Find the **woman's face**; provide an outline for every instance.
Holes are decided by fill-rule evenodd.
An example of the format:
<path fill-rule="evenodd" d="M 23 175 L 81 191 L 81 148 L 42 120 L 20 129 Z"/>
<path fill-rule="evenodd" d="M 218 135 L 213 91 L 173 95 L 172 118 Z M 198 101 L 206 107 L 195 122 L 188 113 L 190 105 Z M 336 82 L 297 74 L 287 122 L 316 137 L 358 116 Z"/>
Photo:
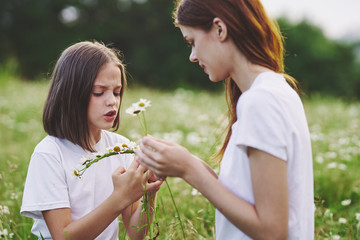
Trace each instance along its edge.
<path fill-rule="evenodd" d="M 214 82 L 217 82 L 226 79 L 229 75 L 228 66 L 225 61 L 224 54 L 223 42 L 219 40 L 217 30 L 213 27 L 207 32 L 201 29 L 187 26 L 180 25 L 180 29 L 185 41 L 188 42 L 191 47 L 191 53 L 189 58 L 191 62 L 198 62 L 201 68 L 203 68 L 205 73 L 209 75 L 209 79 Z"/>
<path fill-rule="evenodd" d="M 122 86 L 121 81 L 121 71 L 119 67 L 113 63 L 106 63 L 100 70 L 95 80 L 90 99 L 88 109 L 88 124 L 90 132 L 90 136 L 94 137 L 95 140 L 98 141 L 100 137 L 101 129 L 109 129 L 112 127 L 118 113 L 119 108 L 120 104 L 120 94 Z"/>

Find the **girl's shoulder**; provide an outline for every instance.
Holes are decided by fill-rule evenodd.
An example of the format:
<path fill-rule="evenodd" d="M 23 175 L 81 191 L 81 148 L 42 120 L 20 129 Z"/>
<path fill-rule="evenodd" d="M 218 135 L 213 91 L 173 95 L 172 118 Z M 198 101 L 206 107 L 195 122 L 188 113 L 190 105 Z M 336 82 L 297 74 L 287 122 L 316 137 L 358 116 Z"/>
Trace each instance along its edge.
<path fill-rule="evenodd" d="M 79 146 L 65 139 L 57 138 L 59 137 L 50 136 L 48 135 L 39 142 L 35 148 L 33 154 L 42 154 L 49 155 L 53 156 L 57 158 L 62 156 L 65 153 L 70 153 L 68 152 L 83 154 L 85 150 L 84 150 Z"/>
<path fill-rule="evenodd" d="M 111 132 L 106 130 L 102 130 L 102 140 L 108 143 L 116 144 L 118 143 L 127 142 L 130 140 L 124 136 L 119 134 L 115 132 Z"/>
<path fill-rule="evenodd" d="M 61 140 L 56 137 L 48 135 L 40 141 L 37 145 L 34 150 L 34 152 L 41 153 L 53 153 L 59 150 L 59 146 L 58 142 Z"/>

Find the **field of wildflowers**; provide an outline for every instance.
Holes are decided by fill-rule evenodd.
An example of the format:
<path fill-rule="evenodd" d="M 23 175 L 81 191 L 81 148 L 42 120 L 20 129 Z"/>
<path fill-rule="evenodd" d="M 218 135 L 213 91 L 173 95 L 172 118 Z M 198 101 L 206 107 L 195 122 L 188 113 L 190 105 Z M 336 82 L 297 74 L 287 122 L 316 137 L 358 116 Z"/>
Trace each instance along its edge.
<path fill-rule="evenodd" d="M 360 239 L 360 102 L 346 102 L 339 99 L 317 96 L 303 98 L 311 133 L 314 164 L 316 239 Z M 0 75 L 0 222 L 0 239 L 35 239 L 31 234 L 32 220 L 19 215 L 23 188 L 30 156 L 37 143 L 45 136 L 41 122 L 41 114 L 48 87 L 47 82 L 25 82 L 6 76 Z M 226 105 L 222 93 L 197 92 L 180 89 L 170 92 L 134 87 L 125 92 L 123 104 L 120 128 L 118 132 L 136 142 L 143 134 L 140 124 L 125 112 L 126 107 L 140 98 L 151 99 L 152 107 L 147 110 L 147 123 L 149 134 L 180 143 L 217 169 L 217 163 L 209 159 L 216 150 L 219 137 L 223 131 Z M 186 239 L 214 239 L 214 208 L 196 191 L 179 179 L 169 178 L 168 182 L 170 186 L 185 229 Z M 161 188 L 157 202 L 157 218 L 160 234 L 158 239 L 183 239 L 183 234 L 169 193 L 165 186 Z M 120 236 L 125 235 L 122 230 Z"/>

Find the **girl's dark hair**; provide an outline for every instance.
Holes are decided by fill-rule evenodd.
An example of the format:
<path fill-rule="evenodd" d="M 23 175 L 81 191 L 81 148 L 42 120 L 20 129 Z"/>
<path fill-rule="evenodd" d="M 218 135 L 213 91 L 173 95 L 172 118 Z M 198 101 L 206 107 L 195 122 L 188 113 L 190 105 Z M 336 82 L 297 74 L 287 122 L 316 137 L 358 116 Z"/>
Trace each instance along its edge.
<path fill-rule="evenodd" d="M 43 112 L 43 122 L 44 130 L 50 135 L 60 138 L 66 139 L 93 153 L 94 150 L 90 143 L 90 139 L 88 121 L 88 107 L 95 79 L 101 68 L 108 63 L 115 63 L 119 68 L 121 72 L 121 82 L 122 86 L 120 94 L 120 107 L 123 94 L 127 84 L 125 68 L 121 60 L 122 56 L 118 50 L 107 46 L 102 43 L 94 41 L 95 42 L 84 41 L 75 44 L 64 50 L 57 62 L 51 77 L 51 83 L 48 95 Z M 114 131 L 118 129 L 120 123 L 119 110 L 113 125 Z"/>
<path fill-rule="evenodd" d="M 174 22 L 176 26 L 180 25 L 193 27 L 208 31 L 211 29 L 215 16 L 221 18 L 227 26 L 229 37 L 233 40 L 237 47 L 251 63 L 263 66 L 275 72 L 283 74 L 288 83 L 297 91 L 299 91 L 297 81 L 292 77 L 286 74 L 284 70 L 284 55 L 283 38 L 277 23 L 268 18 L 260 0 L 178 0 L 176 9 L 174 13 Z M 232 79 L 228 78 L 226 81 L 226 86 L 225 93 L 229 111 L 228 115 L 229 119 L 226 138 L 220 150 L 217 155 L 221 157 L 224 153 L 231 135 L 231 125 L 237 121 L 236 112 L 236 107 L 237 101 L 241 94 L 240 90 Z"/>

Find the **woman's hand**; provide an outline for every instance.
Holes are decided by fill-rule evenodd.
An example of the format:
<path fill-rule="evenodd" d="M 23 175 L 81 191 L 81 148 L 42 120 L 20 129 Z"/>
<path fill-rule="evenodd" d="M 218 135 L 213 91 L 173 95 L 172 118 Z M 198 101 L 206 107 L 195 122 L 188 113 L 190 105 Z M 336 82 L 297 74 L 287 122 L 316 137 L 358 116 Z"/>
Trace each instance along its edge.
<path fill-rule="evenodd" d="M 181 146 L 177 144 L 168 142 L 160 139 L 155 138 L 151 136 L 146 136 L 140 140 L 139 144 L 140 148 L 135 150 L 136 156 L 136 160 L 142 165 L 146 168 L 150 170 L 154 173 L 157 178 L 163 179 L 167 176 L 174 177 L 179 177 L 183 178 L 191 164 L 192 160 L 197 160 L 188 150 Z"/>

